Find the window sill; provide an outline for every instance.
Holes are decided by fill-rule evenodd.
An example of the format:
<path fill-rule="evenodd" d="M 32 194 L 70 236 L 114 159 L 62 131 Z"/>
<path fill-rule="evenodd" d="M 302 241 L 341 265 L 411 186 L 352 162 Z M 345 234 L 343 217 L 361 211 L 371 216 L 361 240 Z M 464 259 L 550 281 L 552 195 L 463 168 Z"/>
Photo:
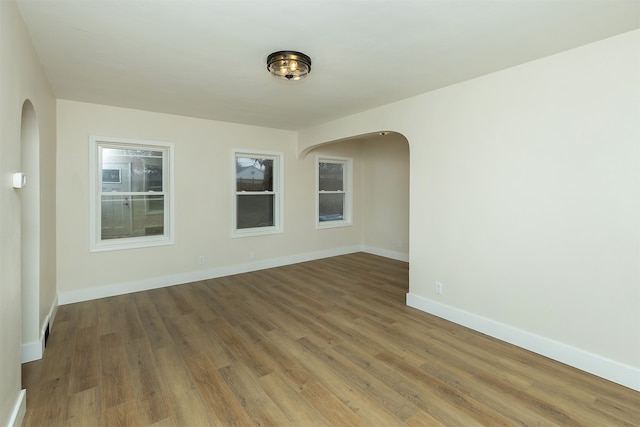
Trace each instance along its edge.
<path fill-rule="evenodd" d="M 93 244 L 89 252 L 100 252 L 142 248 L 162 246 L 173 245 L 175 241 L 171 238 L 166 236 L 157 236 L 155 237 L 143 237 L 114 239 L 110 239 Z"/>
<path fill-rule="evenodd" d="M 282 228 L 274 227 L 265 227 L 263 228 L 256 228 L 236 230 L 232 232 L 232 238 L 252 237 L 256 236 L 278 234 L 283 233 Z"/>
<path fill-rule="evenodd" d="M 317 222 L 316 225 L 316 229 L 325 229 L 334 228 L 345 227 L 349 227 L 353 225 L 352 222 L 346 221 L 325 221 L 323 222 Z"/>

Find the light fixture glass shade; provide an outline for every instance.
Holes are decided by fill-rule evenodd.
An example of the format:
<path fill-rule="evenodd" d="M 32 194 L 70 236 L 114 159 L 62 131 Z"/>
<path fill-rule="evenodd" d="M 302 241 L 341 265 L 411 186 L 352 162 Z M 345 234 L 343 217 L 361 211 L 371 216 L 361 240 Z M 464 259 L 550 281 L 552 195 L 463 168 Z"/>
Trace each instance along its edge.
<path fill-rule="evenodd" d="M 288 80 L 299 80 L 307 76 L 311 70 L 311 61 L 310 57 L 302 53 L 294 51 L 278 51 L 269 55 L 267 59 L 267 68 L 269 72 L 278 77 Z"/>

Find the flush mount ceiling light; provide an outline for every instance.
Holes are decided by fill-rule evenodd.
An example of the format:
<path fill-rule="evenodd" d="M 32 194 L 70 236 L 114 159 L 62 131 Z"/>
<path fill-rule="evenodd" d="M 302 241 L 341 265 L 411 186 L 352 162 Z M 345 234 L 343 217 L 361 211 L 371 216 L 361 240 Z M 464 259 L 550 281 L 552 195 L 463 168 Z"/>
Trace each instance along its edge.
<path fill-rule="evenodd" d="M 311 61 L 310 57 L 302 53 L 294 51 L 278 51 L 269 55 L 267 59 L 267 68 L 270 73 L 277 77 L 289 80 L 300 80 L 307 76 L 311 70 Z"/>

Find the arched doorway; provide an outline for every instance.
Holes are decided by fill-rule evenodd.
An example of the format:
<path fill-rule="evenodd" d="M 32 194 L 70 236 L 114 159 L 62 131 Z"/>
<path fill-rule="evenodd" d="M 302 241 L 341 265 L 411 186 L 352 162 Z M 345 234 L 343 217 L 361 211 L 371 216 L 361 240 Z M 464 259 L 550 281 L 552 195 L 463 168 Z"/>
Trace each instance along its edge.
<path fill-rule="evenodd" d="M 377 131 L 369 133 L 327 142 L 309 147 L 301 153 L 301 158 L 314 153 L 355 156 L 359 176 L 354 178 L 358 184 L 359 212 L 358 216 L 362 232 L 361 245 L 365 251 L 378 255 L 409 262 L 409 222 L 410 145 L 407 138 L 401 133 L 390 131 Z"/>
<path fill-rule="evenodd" d="M 40 277 L 40 208 L 39 159 L 40 144 L 38 124 L 35 110 L 31 101 L 27 100 L 23 103 L 21 125 L 21 168 L 27 179 L 26 187 L 20 189 L 21 210 L 21 301 L 22 361 L 29 361 L 42 357 L 42 343 L 40 337 L 39 315 Z"/>

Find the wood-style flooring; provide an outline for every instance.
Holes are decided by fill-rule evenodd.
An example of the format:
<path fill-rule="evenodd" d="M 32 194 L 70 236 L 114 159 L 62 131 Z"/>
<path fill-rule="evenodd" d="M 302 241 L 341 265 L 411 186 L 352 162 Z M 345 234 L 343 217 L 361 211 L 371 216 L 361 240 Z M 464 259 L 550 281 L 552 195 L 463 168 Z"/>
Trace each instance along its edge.
<path fill-rule="evenodd" d="M 27 411 L 23 426 L 397 426 L 492 426 L 537 425 L 623 426 L 640 424 L 640 393 L 615 384 L 406 306 L 404 297 L 408 289 L 408 264 L 363 253 L 359 253 L 249 273 L 80 303 L 60 306 L 43 359 L 23 365 L 23 383 L 27 390 Z"/>

